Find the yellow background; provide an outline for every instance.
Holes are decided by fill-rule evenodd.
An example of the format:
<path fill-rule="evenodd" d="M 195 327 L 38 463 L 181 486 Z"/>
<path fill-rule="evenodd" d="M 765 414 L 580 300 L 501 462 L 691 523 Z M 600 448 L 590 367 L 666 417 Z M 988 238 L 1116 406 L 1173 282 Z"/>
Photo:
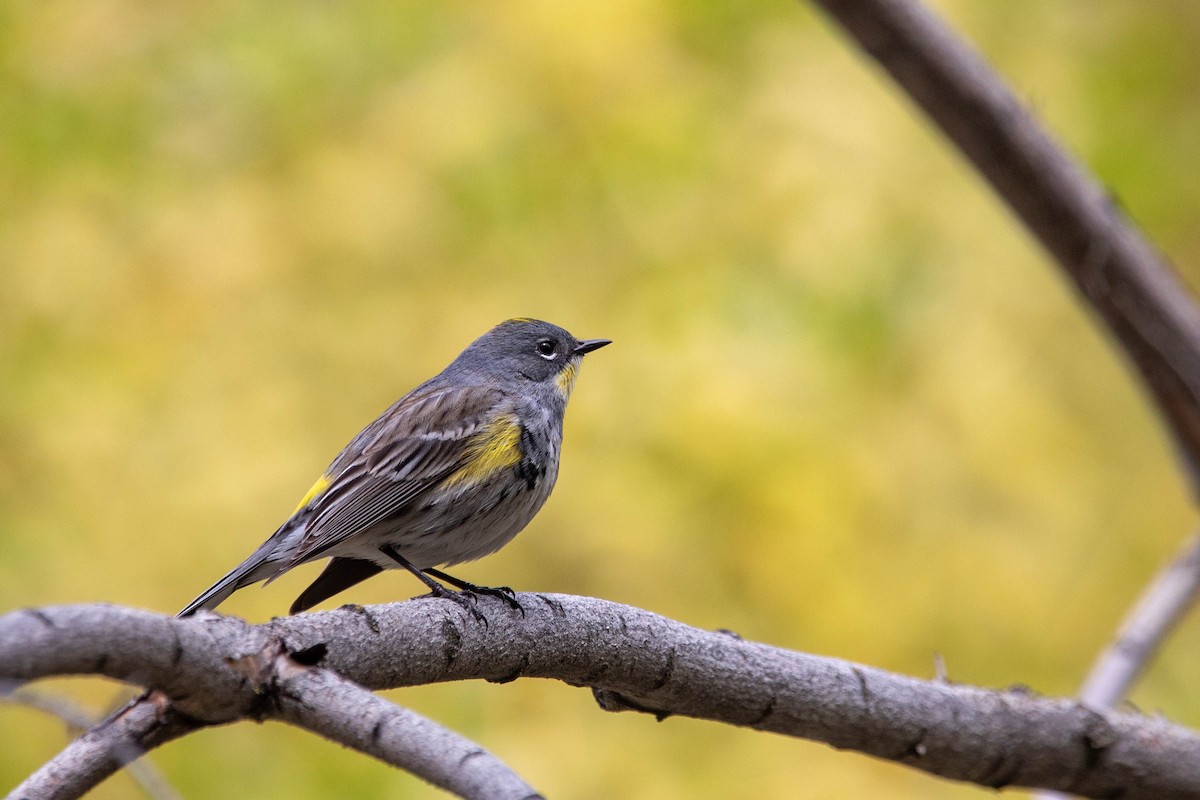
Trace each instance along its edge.
<path fill-rule="evenodd" d="M 485 2 L 12 2 L 0 7 L 0 608 L 99 601 L 173 612 L 240 560 L 277 526 L 341 445 L 394 398 L 443 367 L 472 338 L 507 316 L 535 315 L 616 344 L 588 358 L 569 411 L 560 486 L 542 514 L 504 552 L 455 573 L 479 583 L 600 596 L 748 638 L 928 677 L 940 652 L 954 681 L 1070 694 L 1142 585 L 1195 523 L 1186 490 L 1159 426 L 1108 343 L 1039 250 L 906 101 L 805 4 L 616 0 Z M 935 7 L 979 46 L 1184 271 L 1196 276 L 1200 198 L 1200 6 L 1180 0 L 1150 4 L 956 1 Z M 532 679 L 502 686 L 468 682 L 388 694 L 481 742 L 555 800 L 608 797 L 973 798 L 993 794 L 816 744 L 695 721 L 600 713 L 586 691 Z M 152 756 L 185 797 L 395 798 L 440 796 L 409 776 L 285 726 L 246 724 L 203 732 Z M 1138 706 L 1200 726 L 1200 630 L 1188 620 L 1135 691 Z M 33 711 L 0 707 L 0 788 L 7 789 L 64 744 L 61 726 Z M 310 565 L 266 588 L 241 591 L 223 609 L 258 621 L 283 612 L 319 568 Z M 419 593 L 411 577 L 390 572 L 335 599 L 384 603 Z M 100 710 L 115 694 L 100 681 L 47 684 Z M 116 799 L 136 790 L 120 775 L 94 795 Z"/>

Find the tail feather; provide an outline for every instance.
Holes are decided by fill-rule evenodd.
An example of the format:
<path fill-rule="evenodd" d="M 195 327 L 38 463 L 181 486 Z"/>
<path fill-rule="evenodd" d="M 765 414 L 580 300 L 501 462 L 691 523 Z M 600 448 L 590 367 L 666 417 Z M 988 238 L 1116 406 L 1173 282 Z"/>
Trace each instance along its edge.
<path fill-rule="evenodd" d="M 236 591 L 244 587 L 271 577 L 277 571 L 278 563 L 268 558 L 274 548 L 266 547 L 272 542 L 267 542 L 248 558 L 187 605 L 177 616 L 188 617 L 201 610 L 212 610 Z"/>
<path fill-rule="evenodd" d="M 289 613 L 294 614 L 304 611 L 332 596 L 380 572 L 383 568 L 369 561 L 343 557 L 334 557 L 317 579 L 307 588 L 302 593 L 291 606 Z"/>

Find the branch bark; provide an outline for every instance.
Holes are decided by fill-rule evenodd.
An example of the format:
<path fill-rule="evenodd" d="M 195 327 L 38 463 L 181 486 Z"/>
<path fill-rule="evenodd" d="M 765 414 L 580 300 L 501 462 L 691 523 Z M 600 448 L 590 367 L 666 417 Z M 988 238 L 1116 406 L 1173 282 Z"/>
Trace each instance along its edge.
<path fill-rule="evenodd" d="M 1196 533 L 1181 550 L 1152 580 L 1127 617 L 1115 639 L 1094 664 L 1080 691 L 1080 701 L 1087 707 L 1101 712 L 1117 707 L 1170 631 L 1194 601 L 1200 591 L 1200 533 Z M 1057 792 L 1044 791 L 1036 795 L 1037 800 L 1059 800 L 1067 796 Z"/>
<path fill-rule="evenodd" d="M 1167 635 L 1200 593 L 1200 534 L 1195 534 L 1182 549 L 1152 580 L 1125 621 L 1115 640 L 1096 662 L 1080 690 L 1080 700 L 1088 707 L 1099 710 L 1116 708 Z"/>
<path fill-rule="evenodd" d="M 16 788 L 9 797 L 36 800 L 79 797 L 119 769 L 157 746 L 205 727 L 244 719 L 285 721 L 408 771 L 459 796 L 479 800 L 532 800 L 541 796 L 486 749 L 315 664 L 325 656 L 324 644 L 289 650 L 271 629 L 209 614 L 206 627 L 180 628 L 176 619 L 102 605 L 16 612 L 0 618 L 0 639 L 10 648 L 0 659 L 0 675 L 11 681 L 56 674 L 97 674 L 145 686 L 149 691 L 87 732 Z"/>
<path fill-rule="evenodd" d="M 80 734 L 99 722 L 95 717 L 73 702 L 65 698 L 33 691 L 18 681 L 0 681 L 0 701 L 37 709 L 61 719 L 72 735 Z M 179 796 L 149 761 L 138 762 L 134 761 L 141 752 L 135 748 L 127 765 L 131 776 L 146 795 L 154 800 L 178 800 Z"/>
<path fill-rule="evenodd" d="M 199 729 L 205 726 L 176 711 L 163 694 L 149 696 L 129 707 L 116 717 L 91 729 L 75 740 L 61 753 L 36 771 L 7 796 L 12 800 L 51 800 L 80 797 L 110 775 L 152 749 Z"/>
<path fill-rule="evenodd" d="M 253 626 L 236 619 L 211 616 L 181 620 L 116 607 L 67 605 L 0 616 L 0 677 L 28 680 L 58 674 L 95 673 L 144 685 L 170 696 L 168 719 L 215 724 L 234 719 L 276 717 L 328 733 L 328 704 L 317 710 L 276 711 L 292 702 L 305 704 L 311 690 L 294 675 L 327 670 L 370 690 L 478 677 L 499 683 L 522 677 L 546 677 L 596 689 L 604 708 L 645 710 L 660 717 L 683 715 L 816 740 L 902 763 L 937 775 L 987 786 L 1042 786 L 1094 797 L 1193 798 L 1200 790 L 1200 736 L 1163 720 L 1127 713 L 1096 713 L 1072 701 L 1038 697 L 1021 690 L 995 691 L 905 677 L 877 669 L 748 642 L 726 632 L 706 632 L 641 610 L 591 598 L 523 594 L 524 618 L 500 602 L 481 601 L 486 625 L 447 600 L 426 600 L 302 615 Z M 336 738 L 357 747 L 365 733 L 361 726 Z M 92 761 L 99 755 L 86 736 L 78 744 Z M 146 745 L 144 732 L 120 739 Z M 70 761 L 75 744 L 56 759 L 60 765 Z M 172 736 L 187 732 L 175 721 Z"/>
<path fill-rule="evenodd" d="M 280 663 L 277 719 L 308 730 L 412 773 L 460 797 L 484 800 L 538 800 L 542 796 L 490 752 L 460 735 L 412 711 L 388 702 L 329 670 L 305 668 L 288 659 Z"/>

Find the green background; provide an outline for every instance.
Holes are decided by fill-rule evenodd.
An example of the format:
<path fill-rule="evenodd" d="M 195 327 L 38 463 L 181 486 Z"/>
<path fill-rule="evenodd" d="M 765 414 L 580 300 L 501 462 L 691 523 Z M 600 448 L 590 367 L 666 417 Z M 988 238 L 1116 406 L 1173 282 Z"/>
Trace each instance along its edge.
<path fill-rule="evenodd" d="M 507 316 L 538 316 L 616 344 L 588 358 L 571 405 L 559 489 L 538 518 L 504 552 L 455 572 L 474 582 L 604 597 L 744 637 L 928 677 L 940 652 L 954 681 L 1069 695 L 1146 580 L 1186 536 L 1196 517 L 1162 431 L 1107 341 L 1037 247 L 891 85 L 806 4 L 613 0 L 498 2 L 9 2 L 0 4 L 0 608 L 105 601 L 172 613 L 245 556 L 281 522 L 344 441 L 400 394 L 438 370 L 474 337 Z M 1182 0 L 1150 4 L 957 1 L 934 7 L 977 44 L 1193 281 L 1200 244 L 1200 6 Z M 689 720 L 600 713 L 587 691 L 531 679 L 501 686 L 466 682 L 387 694 L 483 743 L 551 798 L 788 797 L 970 798 L 993 794 L 811 743 Z M 244 724 L 204 732 L 156 752 L 152 758 L 186 797 L 439 797 L 412 777 L 285 726 Z M 1174 636 L 1132 698 L 1139 707 L 1200 727 L 1200 631 L 1193 619 Z M 6 790 L 65 743 L 61 725 L 31 710 L 0 707 L 0 788 Z M 222 609 L 258 621 L 283 612 L 319 568 L 309 565 L 268 587 L 242 591 Z M 334 601 L 385 602 L 419 593 L 411 577 L 389 572 Z M 92 680 L 46 683 L 97 710 L 114 701 L 112 685 Z M 122 774 L 94 794 L 113 799 L 136 791 Z"/>

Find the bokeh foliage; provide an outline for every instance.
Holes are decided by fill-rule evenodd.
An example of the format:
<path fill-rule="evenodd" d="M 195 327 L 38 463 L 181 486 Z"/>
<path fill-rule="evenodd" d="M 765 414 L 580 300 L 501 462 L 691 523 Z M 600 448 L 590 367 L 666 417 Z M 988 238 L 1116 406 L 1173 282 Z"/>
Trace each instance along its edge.
<path fill-rule="evenodd" d="M 953 680 L 1068 694 L 1141 586 L 1195 521 L 1160 428 L 1117 357 L 1041 253 L 905 101 L 804 4 L 618 0 L 576 3 L 182 2 L 7 0 L 0 8 L 0 608 L 102 600 L 172 612 L 243 557 L 283 519 L 315 475 L 356 429 L 493 323 L 513 315 L 536 315 L 617 344 L 589 359 L 571 407 L 561 484 L 541 516 L 503 553 L 457 571 L 469 580 L 606 597 L 764 641 L 929 677 L 940 652 Z M 1198 263 L 1200 6 L 1180 0 L 1150 4 L 955 1 L 936 7 L 977 43 L 1185 272 Z M 547 681 L 458 684 L 394 692 L 394 697 L 479 740 L 553 798 L 790 797 L 958 798 L 991 795 L 813 744 L 696 722 L 599 713 L 587 693 Z M 153 756 L 186 797 L 436 797 L 410 777 L 280 725 L 206 731 Z M 1136 690 L 1136 704 L 1200 726 L 1195 674 L 1200 632 L 1187 623 Z M 61 727 L 31 711 L 0 707 L 0 787 L 9 787 L 63 744 Z M 316 567 L 231 599 L 224 610 L 260 620 L 282 612 Z M 381 603 L 417 593 L 412 578 L 390 573 L 337 599 Z M 114 699 L 107 684 L 63 680 L 51 686 L 98 708 Z M 121 775 L 94 796 L 123 798 L 135 790 Z"/>

